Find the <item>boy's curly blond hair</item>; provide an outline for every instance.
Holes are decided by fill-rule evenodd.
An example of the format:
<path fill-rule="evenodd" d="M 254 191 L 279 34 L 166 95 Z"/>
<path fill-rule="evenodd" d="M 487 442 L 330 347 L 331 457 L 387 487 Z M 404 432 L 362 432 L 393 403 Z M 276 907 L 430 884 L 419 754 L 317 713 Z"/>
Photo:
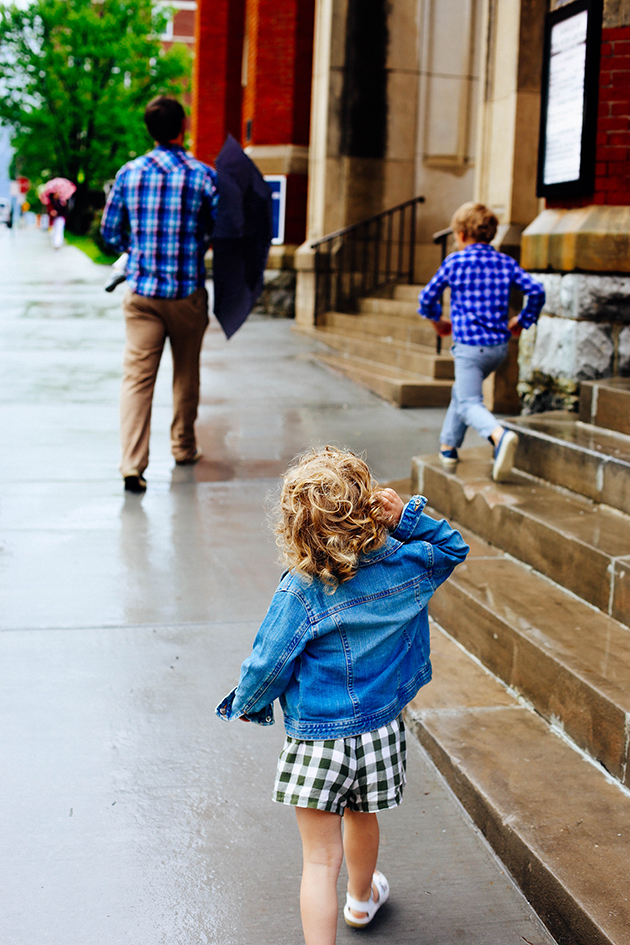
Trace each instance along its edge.
<path fill-rule="evenodd" d="M 277 543 L 282 552 L 285 564 L 300 575 L 319 578 L 332 589 L 356 574 L 360 555 L 378 548 L 384 544 L 388 533 L 387 525 L 381 518 L 381 507 L 377 495 L 378 489 L 365 462 L 350 451 L 328 446 L 309 452 L 296 460 L 285 475 L 279 503 L 280 518 L 275 530 Z"/>
<path fill-rule="evenodd" d="M 491 209 L 480 203 L 470 201 L 463 204 L 456 210 L 451 222 L 451 228 L 454 233 L 461 232 L 465 239 L 473 239 L 478 242 L 489 243 L 494 239 L 498 225 L 498 219 Z"/>

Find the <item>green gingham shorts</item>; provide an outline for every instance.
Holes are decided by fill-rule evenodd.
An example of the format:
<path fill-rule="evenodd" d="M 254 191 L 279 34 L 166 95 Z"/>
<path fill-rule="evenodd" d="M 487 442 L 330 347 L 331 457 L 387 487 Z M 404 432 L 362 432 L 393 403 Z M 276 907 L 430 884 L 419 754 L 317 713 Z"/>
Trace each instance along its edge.
<path fill-rule="evenodd" d="M 360 812 L 373 812 L 398 806 L 401 802 L 406 776 L 406 742 L 404 725 L 400 714 L 394 721 L 376 730 L 356 736 L 338 739 L 303 741 L 287 736 L 279 758 L 272 800 L 294 806 L 312 808 L 342 814 L 345 808 Z"/>

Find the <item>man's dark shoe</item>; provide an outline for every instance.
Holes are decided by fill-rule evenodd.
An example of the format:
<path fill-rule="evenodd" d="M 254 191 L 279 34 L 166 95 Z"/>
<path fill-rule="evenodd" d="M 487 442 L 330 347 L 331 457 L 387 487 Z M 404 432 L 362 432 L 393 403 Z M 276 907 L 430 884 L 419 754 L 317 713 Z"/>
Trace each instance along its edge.
<path fill-rule="evenodd" d="M 124 491 L 138 494 L 145 493 L 147 486 L 146 480 L 140 475 L 129 475 L 124 477 Z"/>
<path fill-rule="evenodd" d="M 192 457 L 185 459 L 180 460 L 176 460 L 176 466 L 186 466 L 196 464 L 201 458 L 203 454 L 198 448 L 195 453 Z"/>

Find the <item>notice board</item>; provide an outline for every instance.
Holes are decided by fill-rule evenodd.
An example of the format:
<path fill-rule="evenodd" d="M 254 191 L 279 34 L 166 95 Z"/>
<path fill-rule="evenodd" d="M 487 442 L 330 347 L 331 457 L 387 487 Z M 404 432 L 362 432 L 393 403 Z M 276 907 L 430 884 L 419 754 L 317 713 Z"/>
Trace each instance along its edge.
<path fill-rule="evenodd" d="M 595 154 L 602 17 L 602 0 L 575 0 L 549 13 L 546 18 L 543 64 L 537 195 L 544 197 L 569 197 L 586 195 L 593 192 L 594 182 Z"/>

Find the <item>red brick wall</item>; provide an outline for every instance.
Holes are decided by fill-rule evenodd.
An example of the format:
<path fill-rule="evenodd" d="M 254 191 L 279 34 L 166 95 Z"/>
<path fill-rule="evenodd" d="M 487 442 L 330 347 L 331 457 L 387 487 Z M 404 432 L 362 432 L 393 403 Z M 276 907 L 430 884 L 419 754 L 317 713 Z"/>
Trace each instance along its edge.
<path fill-rule="evenodd" d="M 592 202 L 596 204 L 630 205 L 630 26 L 602 30 L 599 104 L 597 133 L 595 190 Z"/>
<path fill-rule="evenodd" d="M 593 194 L 583 198 L 571 199 L 548 199 L 546 203 L 548 207 L 566 208 L 594 204 L 619 205 L 630 205 L 630 26 L 626 27 L 604 28 L 602 34 L 599 99 L 596 146 L 595 184 Z"/>
<path fill-rule="evenodd" d="M 199 0 L 196 15 L 196 48 L 193 81 L 192 137 L 195 156 L 209 163 L 213 163 L 228 133 L 241 141 L 241 112 L 242 96 L 241 75 L 245 12 L 245 0 Z"/>
<path fill-rule="evenodd" d="M 193 37 L 195 30 L 195 12 L 192 10 L 177 10 L 173 18 L 173 35 L 176 37 Z"/>
<path fill-rule="evenodd" d="M 309 145 L 311 80 L 314 27 L 314 0 L 198 0 L 196 27 L 197 43 L 194 74 L 193 130 L 194 154 L 201 159 L 213 163 L 227 133 L 231 132 L 244 145 Z M 287 199 L 285 229 L 285 243 L 301 243 L 305 237 L 307 181 L 306 174 L 289 174 L 287 181 Z M 244 91 L 241 84 L 244 35 L 246 20 L 248 37 L 247 84 Z M 246 135 L 247 122 L 251 122 L 251 138 Z"/>
<path fill-rule="evenodd" d="M 243 98 L 243 140 L 252 145 L 272 145 L 285 144 L 308 145 L 310 120 L 311 79 L 314 23 L 314 0 L 247 0 L 247 21 L 249 41 L 248 60 L 248 79 Z M 247 122 L 251 122 L 251 137 L 246 139 Z"/>

